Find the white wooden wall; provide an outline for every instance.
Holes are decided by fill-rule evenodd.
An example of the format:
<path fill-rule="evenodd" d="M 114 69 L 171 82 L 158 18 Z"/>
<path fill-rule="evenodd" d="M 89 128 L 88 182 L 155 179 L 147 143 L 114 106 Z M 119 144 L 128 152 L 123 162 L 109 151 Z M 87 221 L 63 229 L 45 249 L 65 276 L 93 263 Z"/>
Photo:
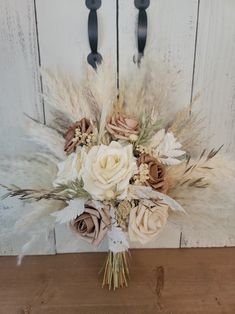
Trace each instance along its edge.
<path fill-rule="evenodd" d="M 0 158 L 4 151 L 15 155 L 23 149 L 28 152 L 33 151 L 33 147 L 23 140 L 20 130 L 23 118 L 23 112 L 27 113 L 43 122 L 48 120 L 49 116 L 39 96 L 43 83 L 40 78 L 39 67 L 59 68 L 72 74 L 78 80 L 82 78 L 84 65 L 89 49 L 87 34 L 87 18 L 89 13 L 84 0 L 0 0 L 0 154 Z M 161 59 L 176 71 L 180 71 L 183 78 L 178 87 L 182 106 L 188 103 L 200 91 L 199 107 L 207 117 L 206 135 L 210 138 L 210 146 L 224 145 L 226 153 L 235 157 L 235 0 L 152 0 L 148 10 L 148 28 L 147 51 L 151 51 L 151 57 Z M 132 0 L 102 0 L 102 7 L 98 10 L 99 32 L 99 50 L 104 58 L 109 58 L 113 60 L 110 70 L 116 77 L 118 61 L 120 85 L 129 71 L 134 67 L 133 58 L 137 51 L 136 42 L 136 25 L 138 12 Z M 213 239 L 205 236 L 204 243 L 198 242 L 197 235 L 185 232 L 179 227 L 170 223 L 155 243 L 150 244 L 150 247 L 179 247 L 183 242 L 183 246 L 194 246 L 235 245 L 235 236 L 217 234 L 222 240 L 216 241 L 216 227 Z M 57 226 L 55 232 L 49 230 L 47 239 L 42 240 L 34 250 L 34 253 L 74 252 L 74 241 L 77 241 L 77 251 L 92 250 L 89 246 L 84 246 L 63 226 Z M 3 202 L 0 206 L 0 229 L 10 228 L 22 207 L 16 202 Z M 0 254 L 17 254 L 18 248 L 25 240 L 9 237 L 0 239 Z M 50 249 L 46 249 L 43 241 L 50 242 Z M 117 32 L 117 18 L 119 27 Z M 235 216 L 235 210 L 231 215 Z M 105 245 L 100 249 L 105 249 Z"/>

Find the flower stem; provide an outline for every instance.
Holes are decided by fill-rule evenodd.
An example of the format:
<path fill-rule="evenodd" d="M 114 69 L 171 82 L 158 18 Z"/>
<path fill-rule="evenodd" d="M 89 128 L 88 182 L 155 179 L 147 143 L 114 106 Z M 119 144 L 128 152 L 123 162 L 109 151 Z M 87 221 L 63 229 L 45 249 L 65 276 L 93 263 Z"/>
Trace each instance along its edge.
<path fill-rule="evenodd" d="M 129 265 L 128 260 L 127 251 L 120 252 L 116 253 L 109 251 L 106 260 L 104 266 L 101 271 L 103 274 L 103 278 L 102 287 L 103 287 L 108 284 L 109 290 L 113 289 L 114 290 L 121 287 L 128 286 L 129 274 Z"/>

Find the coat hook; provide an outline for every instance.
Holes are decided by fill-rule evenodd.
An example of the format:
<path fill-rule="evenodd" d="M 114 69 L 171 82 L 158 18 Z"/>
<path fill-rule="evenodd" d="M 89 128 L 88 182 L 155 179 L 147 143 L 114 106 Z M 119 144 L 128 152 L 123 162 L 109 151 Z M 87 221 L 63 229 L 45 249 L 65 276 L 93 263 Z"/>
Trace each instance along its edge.
<path fill-rule="evenodd" d="M 102 58 L 101 54 L 97 51 L 98 41 L 98 27 L 97 10 L 100 8 L 101 4 L 101 0 L 86 0 L 86 5 L 89 10 L 90 8 L 90 12 L 88 18 L 88 35 L 91 52 L 87 57 L 87 60 L 90 65 L 95 69 L 97 68 L 97 64 L 99 64 L 102 62 Z"/>
<path fill-rule="evenodd" d="M 150 0 L 136 0 L 134 1 L 136 9 L 139 9 L 137 29 L 137 33 L 138 51 L 138 57 L 135 61 L 139 67 L 140 66 L 141 60 L 141 59 L 144 55 L 144 50 L 146 45 L 147 35 L 147 15 L 146 10 L 148 7 L 150 3 Z"/>

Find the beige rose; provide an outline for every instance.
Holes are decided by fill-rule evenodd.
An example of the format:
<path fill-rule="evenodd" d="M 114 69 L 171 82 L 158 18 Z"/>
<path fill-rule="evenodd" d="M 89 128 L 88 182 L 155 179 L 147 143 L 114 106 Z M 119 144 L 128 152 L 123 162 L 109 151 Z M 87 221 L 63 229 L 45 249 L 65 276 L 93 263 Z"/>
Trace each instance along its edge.
<path fill-rule="evenodd" d="M 104 205 L 97 202 L 96 203 L 91 201 L 85 204 L 84 212 L 71 222 L 70 223 L 71 228 L 80 236 L 85 240 L 93 245 L 98 246 L 103 239 L 107 232 L 110 226 L 111 222 L 110 215 L 109 206 Z"/>
<path fill-rule="evenodd" d="M 130 213 L 128 233 L 131 241 L 138 241 L 144 244 L 154 239 L 164 227 L 167 221 L 168 215 L 168 205 L 160 203 L 155 202 L 150 200 L 141 200 L 138 205 L 132 208 Z"/>

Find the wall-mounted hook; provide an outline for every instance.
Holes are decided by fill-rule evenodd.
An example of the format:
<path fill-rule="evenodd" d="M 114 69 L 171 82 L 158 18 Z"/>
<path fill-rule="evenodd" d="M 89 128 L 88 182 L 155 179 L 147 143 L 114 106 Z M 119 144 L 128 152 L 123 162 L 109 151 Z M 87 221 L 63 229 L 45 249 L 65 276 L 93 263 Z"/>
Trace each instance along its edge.
<path fill-rule="evenodd" d="M 96 11 L 100 8 L 101 4 L 101 0 L 86 0 L 86 5 L 89 10 L 90 8 L 90 12 L 88 18 L 88 32 L 89 42 L 91 50 L 91 53 L 87 56 L 87 60 L 90 65 L 95 69 L 97 68 L 97 64 L 99 64 L 102 62 L 102 58 L 101 54 L 97 51 L 98 41 L 98 26 L 97 13 Z"/>
<path fill-rule="evenodd" d="M 150 0 L 136 0 L 134 1 L 136 9 L 139 9 L 138 19 L 137 30 L 137 37 L 138 49 L 138 53 L 137 64 L 140 65 L 141 59 L 142 58 L 144 54 L 144 50 L 146 45 L 147 35 L 147 15 L 146 10 L 148 7 L 150 3 Z"/>

